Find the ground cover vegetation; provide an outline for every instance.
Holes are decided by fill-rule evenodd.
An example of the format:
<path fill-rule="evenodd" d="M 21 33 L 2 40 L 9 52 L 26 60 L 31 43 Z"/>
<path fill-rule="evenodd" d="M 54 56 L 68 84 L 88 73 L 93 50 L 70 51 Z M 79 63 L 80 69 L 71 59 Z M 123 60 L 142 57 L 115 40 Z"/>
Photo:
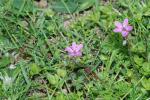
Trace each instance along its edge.
<path fill-rule="evenodd" d="M 0 100 L 149 100 L 150 98 L 150 0 L 0 0 Z"/>

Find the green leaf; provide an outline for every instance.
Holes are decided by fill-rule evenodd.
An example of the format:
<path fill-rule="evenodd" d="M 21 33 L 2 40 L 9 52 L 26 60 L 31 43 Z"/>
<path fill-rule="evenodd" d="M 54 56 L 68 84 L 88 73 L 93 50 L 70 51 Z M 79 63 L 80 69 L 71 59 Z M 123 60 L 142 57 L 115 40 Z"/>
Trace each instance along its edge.
<path fill-rule="evenodd" d="M 125 95 L 123 94 L 127 93 L 130 88 L 130 84 L 128 84 L 128 83 L 124 81 L 119 81 L 121 82 L 118 82 L 115 84 L 114 85 L 113 89 L 114 87 L 116 91 L 118 91 L 117 95 L 120 96 Z"/>
<path fill-rule="evenodd" d="M 143 87 L 147 90 L 150 90 L 150 79 L 143 79 L 142 82 Z"/>
<path fill-rule="evenodd" d="M 39 66 L 34 63 L 30 65 L 30 75 L 32 76 L 40 73 L 41 69 Z"/>
<path fill-rule="evenodd" d="M 132 70 L 128 70 L 127 72 L 127 76 L 130 77 L 134 76 L 133 75 L 133 71 Z"/>
<path fill-rule="evenodd" d="M 76 4 L 72 2 L 68 2 L 64 3 L 59 1 L 60 2 L 54 2 L 56 3 L 52 5 L 52 9 L 53 7 L 54 11 L 64 13 L 71 13 L 75 12 L 76 8 L 77 8 L 77 4 Z"/>
<path fill-rule="evenodd" d="M 11 61 L 9 57 L 2 57 L 4 58 L 0 59 L 0 67 L 4 67 L 11 63 Z"/>
<path fill-rule="evenodd" d="M 50 84 L 55 85 L 58 83 L 59 79 L 60 78 L 56 75 L 52 75 L 48 73 L 47 76 L 46 76 Z"/>
<path fill-rule="evenodd" d="M 49 17 L 55 16 L 54 15 L 54 11 L 53 13 L 52 9 L 45 9 L 47 10 L 43 10 L 45 11 L 45 15 Z"/>
<path fill-rule="evenodd" d="M 145 46 L 143 42 L 139 42 L 135 45 L 133 45 L 133 48 L 132 46 L 131 51 L 136 52 L 145 52 L 146 50 Z"/>
<path fill-rule="evenodd" d="M 103 55 L 100 55 L 101 60 L 105 61 L 109 59 L 108 56 L 101 54 Z"/>
<path fill-rule="evenodd" d="M 60 95 L 57 95 L 55 100 L 66 100 L 67 98 L 62 94 L 58 94 Z"/>
<path fill-rule="evenodd" d="M 95 1 L 93 0 L 82 0 L 82 1 L 77 10 L 78 11 L 82 11 L 90 7 L 94 4 Z"/>
<path fill-rule="evenodd" d="M 147 9 L 146 8 L 143 14 L 145 16 L 150 16 L 150 10 L 148 6 Z"/>
<path fill-rule="evenodd" d="M 19 9 L 24 5 L 25 0 L 13 0 L 13 7 Z"/>
<path fill-rule="evenodd" d="M 33 2 L 30 0 L 14 0 L 12 6 L 12 7 L 16 9 L 13 9 L 14 13 L 19 14 L 23 14 L 23 15 L 27 12 L 31 12 L 32 11 L 34 6 L 33 7 Z"/>
<path fill-rule="evenodd" d="M 52 7 L 56 12 L 66 13 L 70 13 L 79 12 L 84 10 L 90 7 L 94 4 L 95 1 L 93 0 L 77 0 L 73 1 L 67 0 L 69 1 L 63 2 L 58 1 L 53 4 Z"/>
<path fill-rule="evenodd" d="M 67 73 L 66 70 L 60 69 L 57 70 L 57 75 L 61 77 L 65 77 Z"/>
<path fill-rule="evenodd" d="M 0 0 L 0 6 L 3 6 L 4 5 L 4 1 L 6 0 Z"/>
<path fill-rule="evenodd" d="M 140 66 L 142 66 L 143 62 L 144 59 L 139 57 L 140 56 L 135 55 L 134 58 L 135 63 Z"/>
<path fill-rule="evenodd" d="M 144 62 L 142 66 L 141 71 L 144 75 L 150 75 L 150 63 L 146 62 Z"/>

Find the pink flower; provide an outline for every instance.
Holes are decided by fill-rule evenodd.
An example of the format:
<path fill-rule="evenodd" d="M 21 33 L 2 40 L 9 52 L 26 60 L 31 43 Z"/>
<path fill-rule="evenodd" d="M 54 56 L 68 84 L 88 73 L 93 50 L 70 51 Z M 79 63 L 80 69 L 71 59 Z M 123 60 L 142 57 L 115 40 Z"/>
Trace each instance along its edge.
<path fill-rule="evenodd" d="M 79 44 L 79 45 L 74 42 L 73 41 L 72 45 L 66 48 L 65 47 L 65 51 L 67 51 L 69 55 L 69 56 L 74 57 L 82 56 L 82 52 L 81 49 L 83 48 L 83 44 Z"/>
<path fill-rule="evenodd" d="M 131 30 L 132 32 L 133 27 L 128 24 L 128 19 L 126 18 L 123 23 L 121 23 L 117 21 L 115 23 L 116 28 L 112 31 L 117 32 L 118 32 L 122 34 L 122 36 L 126 38 L 128 35 Z"/>

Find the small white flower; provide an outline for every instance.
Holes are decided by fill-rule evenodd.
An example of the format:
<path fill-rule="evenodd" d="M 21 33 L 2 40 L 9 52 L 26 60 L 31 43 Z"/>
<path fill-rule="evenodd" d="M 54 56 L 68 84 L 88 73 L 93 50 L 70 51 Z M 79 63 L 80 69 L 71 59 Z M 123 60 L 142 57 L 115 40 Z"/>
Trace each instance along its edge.
<path fill-rule="evenodd" d="M 4 81 L 3 82 L 3 84 L 8 85 L 12 83 L 13 79 L 7 75 L 5 76 L 2 75 L 2 73 L 0 73 L 0 80 Z"/>
<path fill-rule="evenodd" d="M 9 57 L 9 53 L 5 53 L 5 56 L 8 57 Z"/>
<path fill-rule="evenodd" d="M 8 90 L 12 85 L 13 81 L 13 78 L 8 76 L 6 72 L 6 76 L 3 76 L 1 72 L 0 74 L 0 81 L 1 79 L 3 83 L 2 87 L 4 90 Z"/>
<path fill-rule="evenodd" d="M 13 79 L 10 77 L 7 76 L 3 77 L 3 84 L 8 85 L 10 85 L 12 83 Z"/>
<path fill-rule="evenodd" d="M 10 54 L 13 56 L 15 56 L 16 52 L 15 51 Z"/>
<path fill-rule="evenodd" d="M 9 67 L 9 69 L 15 69 L 17 67 L 13 64 L 12 63 Z"/>

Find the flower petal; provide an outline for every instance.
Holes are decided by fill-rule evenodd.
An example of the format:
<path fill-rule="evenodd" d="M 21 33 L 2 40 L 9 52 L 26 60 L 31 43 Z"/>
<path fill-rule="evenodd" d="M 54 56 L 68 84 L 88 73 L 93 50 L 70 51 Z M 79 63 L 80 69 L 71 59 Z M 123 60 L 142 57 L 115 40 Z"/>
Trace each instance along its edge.
<path fill-rule="evenodd" d="M 83 44 L 79 44 L 76 49 L 76 52 L 78 52 L 83 48 Z"/>
<path fill-rule="evenodd" d="M 116 28 L 112 31 L 117 32 L 122 32 L 122 28 Z"/>
<path fill-rule="evenodd" d="M 69 53 L 70 58 L 71 57 L 75 56 L 75 53 Z"/>
<path fill-rule="evenodd" d="M 65 51 L 68 51 L 68 55 L 71 57 L 73 57 L 82 56 L 82 52 L 81 49 L 83 48 L 83 44 L 79 44 L 79 45 L 74 42 L 73 42 L 71 46 L 66 48 Z"/>
<path fill-rule="evenodd" d="M 128 19 L 126 19 L 128 18 L 124 19 L 123 26 L 124 27 L 128 26 Z"/>
<path fill-rule="evenodd" d="M 76 52 L 75 56 L 82 56 L 82 53 L 80 52 Z"/>
<path fill-rule="evenodd" d="M 116 27 L 120 28 L 124 27 L 122 25 L 122 23 L 121 23 L 117 21 L 116 20 L 115 25 Z"/>
<path fill-rule="evenodd" d="M 123 31 L 121 32 L 123 37 L 127 37 L 129 32 L 127 31 Z"/>
<path fill-rule="evenodd" d="M 82 56 L 82 53 L 81 52 L 77 52 L 76 55 L 77 56 Z"/>
<path fill-rule="evenodd" d="M 124 28 L 128 31 L 130 31 L 134 28 L 133 27 L 128 25 L 129 26 L 127 26 Z"/>
<path fill-rule="evenodd" d="M 65 51 L 71 52 L 72 53 L 73 52 L 72 48 L 68 47 L 64 49 L 66 50 Z"/>

